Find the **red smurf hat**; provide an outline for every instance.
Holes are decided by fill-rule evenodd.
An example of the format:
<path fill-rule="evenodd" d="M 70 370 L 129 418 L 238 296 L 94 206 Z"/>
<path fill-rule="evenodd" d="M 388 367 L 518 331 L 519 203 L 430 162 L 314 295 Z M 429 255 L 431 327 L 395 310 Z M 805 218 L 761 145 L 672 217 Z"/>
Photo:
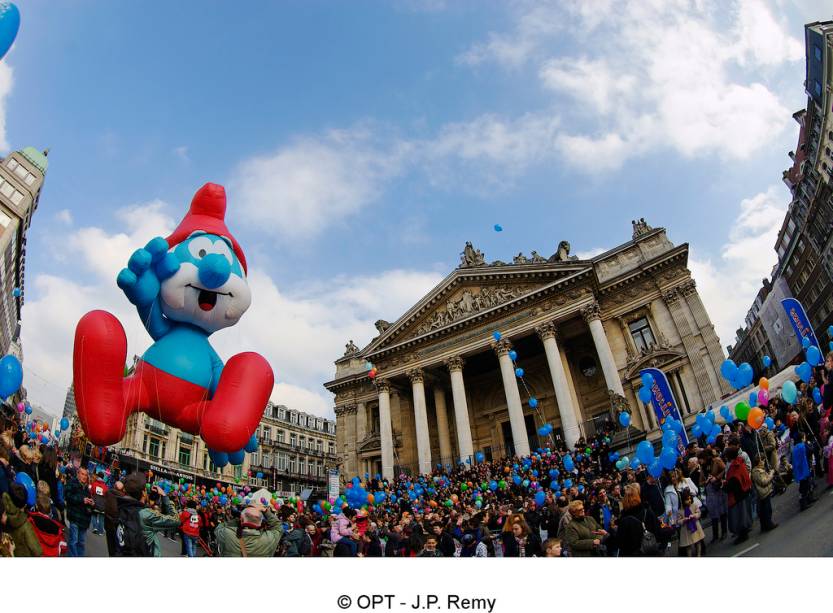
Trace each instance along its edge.
<path fill-rule="evenodd" d="M 188 212 L 173 233 L 166 239 L 170 247 L 177 245 L 186 239 L 195 231 L 201 231 L 227 238 L 231 243 L 235 254 L 239 260 L 245 273 L 247 274 L 247 264 L 242 248 L 228 229 L 224 220 L 226 209 L 226 194 L 223 186 L 215 183 L 206 183 L 195 193 Z"/>

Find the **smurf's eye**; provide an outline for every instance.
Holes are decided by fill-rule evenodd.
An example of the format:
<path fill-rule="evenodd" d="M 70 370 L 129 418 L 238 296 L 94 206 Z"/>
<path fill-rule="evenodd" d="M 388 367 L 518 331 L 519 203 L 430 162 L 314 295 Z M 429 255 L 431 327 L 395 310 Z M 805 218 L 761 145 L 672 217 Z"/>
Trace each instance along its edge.
<path fill-rule="evenodd" d="M 212 252 L 212 240 L 205 236 L 198 236 L 192 239 L 191 239 L 188 245 L 188 249 L 192 257 L 198 260 L 200 260 L 208 254 Z"/>
<path fill-rule="evenodd" d="M 223 240 L 218 240 L 212 244 L 212 249 L 208 252 L 212 253 L 216 253 L 224 256 L 229 262 L 230 265 L 234 262 L 231 250 L 227 243 Z"/>

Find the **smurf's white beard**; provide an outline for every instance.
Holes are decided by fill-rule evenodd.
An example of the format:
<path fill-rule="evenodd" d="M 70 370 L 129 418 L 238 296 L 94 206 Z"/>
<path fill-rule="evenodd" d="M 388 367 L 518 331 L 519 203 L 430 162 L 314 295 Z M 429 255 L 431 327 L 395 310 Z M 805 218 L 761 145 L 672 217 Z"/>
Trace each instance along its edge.
<path fill-rule="evenodd" d="M 216 331 L 236 324 L 251 304 L 251 292 L 245 278 L 232 274 L 224 285 L 211 291 L 218 293 L 214 308 L 206 312 L 199 305 L 199 289 L 205 289 L 199 280 L 198 268 L 189 262 L 183 262 L 176 274 L 162 283 L 160 295 L 162 311 L 169 319 L 198 326 L 210 334 Z"/>

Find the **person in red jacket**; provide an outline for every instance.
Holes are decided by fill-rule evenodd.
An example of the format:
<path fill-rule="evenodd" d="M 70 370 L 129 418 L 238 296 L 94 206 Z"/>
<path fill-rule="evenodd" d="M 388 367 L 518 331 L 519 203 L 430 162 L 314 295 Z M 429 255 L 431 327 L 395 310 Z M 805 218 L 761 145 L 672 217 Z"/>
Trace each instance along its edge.
<path fill-rule="evenodd" d="M 202 525 L 202 519 L 199 514 L 196 507 L 196 501 L 189 499 L 186 503 L 186 508 L 180 513 L 180 527 L 184 540 L 187 557 L 196 557 L 196 544 L 200 535 L 200 529 Z"/>
<path fill-rule="evenodd" d="M 101 535 L 105 533 L 104 519 L 105 505 L 105 498 L 108 488 L 104 481 L 104 472 L 98 471 L 95 479 L 90 486 L 90 493 L 94 503 L 91 525 L 93 534 Z"/>

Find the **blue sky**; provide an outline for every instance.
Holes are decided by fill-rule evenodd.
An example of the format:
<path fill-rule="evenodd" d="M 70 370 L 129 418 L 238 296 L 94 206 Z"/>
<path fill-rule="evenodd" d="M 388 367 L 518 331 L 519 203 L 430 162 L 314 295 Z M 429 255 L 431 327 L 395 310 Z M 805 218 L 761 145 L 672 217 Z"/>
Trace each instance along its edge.
<path fill-rule="evenodd" d="M 507 260 L 520 251 L 551 255 L 560 239 L 570 240 L 574 252 L 589 253 L 626 241 L 635 216 L 666 227 L 672 240 L 692 244 L 691 267 L 725 346 L 776 258 L 771 248 L 789 198 L 780 178 L 798 134 L 791 113 L 803 106 L 803 23 L 831 16 L 821 2 L 742 0 L 735 2 L 444 2 L 440 0 L 342 3 L 308 2 L 255 3 L 245 11 L 230 2 L 19 1 L 22 28 L 0 71 L 0 97 L 6 150 L 32 145 L 51 148 L 49 176 L 29 237 L 23 334 L 27 386 L 34 401 L 57 413 L 71 377 L 71 344 L 75 322 L 89 308 L 111 308 L 126 326 L 132 352 L 141 353 L 150 342 L 113 281 L 132 250 L 179 222 L 194 191 L 207 180 L 225 184 L 230 197 L 227 220 L 250 260 L 253 306 L 237 327 L 217 334 L 217 347 L 225 358 L 240 350 L 259 350 L 272 362 L 278 382 L 272 399 L 329 416 L 332 403 L 322 387 L 349 338 L 362 345 L 375 335 L 373 320 L 394 319 L 453 268 L 467 239 L 493 259 Z"/>

